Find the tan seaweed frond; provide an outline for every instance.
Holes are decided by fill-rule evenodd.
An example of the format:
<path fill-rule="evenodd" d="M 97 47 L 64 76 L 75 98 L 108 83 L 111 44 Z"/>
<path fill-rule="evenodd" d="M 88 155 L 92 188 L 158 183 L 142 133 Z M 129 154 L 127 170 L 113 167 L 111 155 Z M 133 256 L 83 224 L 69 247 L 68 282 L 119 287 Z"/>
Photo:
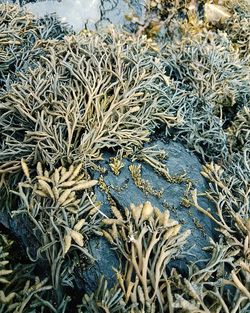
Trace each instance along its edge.
<path fill-rule="evenodd" d="M 110 161 L 109 165 L 112 171 L 115 175 L 119 175 L 120 174 L 120 170 L 124 167 L 124 165 L 122 161 L 122 160 L 117 157 L 113 157 L 115 158 L 111 158 Z"/>
<path fill-rule="evenodd" d="M 229 142 L 230 147 L 231 151 L 236 151 L 236 152 L 240 149 L 242 149 L 246 151 L 250 145 L 250 109 L 248 106 L 244 106 L 237 114 L 233 121 L 231 126 L 227 129 Z"/>
<path fill-rule="evenodd" d="M 30 69 L 28 75 L 20 73 L 18 82 L 12 85 L 11 91 L 2 95 L 0 111 L 5 121 L 0 121 L 4 125 L 2 133 L 3 139 L 6 145 L 11 144 L 15 152 L 15 163 L 6 161 L 6 154 L 0 160 L 0 174 L 15 170 L 22 158 L 26 160 L 28 155 L 29 163 L 37 163 L 37 155 L 53 166 L 59 159 L 66 163 L 84 162 L 87 167 L 94 160 L 100 160 L 103 148 L 122 148 L 127 155 L 131 154 L 136 147 L 142 147 L 143 143 L 148 142 L 151 131 L 162 122 L 169 128 L 179 124 L 179 117 L 168 113 L 169 98 L 166 92 L 159 92 L 160 86 L 165 86 L 164 74 L 161 63 L 156 62 L 151 50 L 147 46 L 147 38 L 137 38 L 124 33 L 118 34 L 112 29 L 102 35 L 94 33 L 85 33 L 81 35 L 68 37 L 63 41 L 52 41 L 49 46 L 44 46 L 48 55 L 42 57 L 39 65 L 35 69 Z M 17 138 L 18 130 L 8 120 L 19 120 L 22 125 L 25 138 L 21 141 Z M 168 87 L 170 93 L 176 92 L 172 87 Z"/>
<path fill-rule="evenodd" d="M 114 313 L 119 312 L 130 313 L 131 309 L 127 307 L 125 301 L 124 303 L 123 295 L 122 291 L 115 286 L 109 290 L 108 283 L 102 275 L 98 284 L 98 287 L 95 292 L 89 295 L 85 294 L 82 300 L 82 304 L 78 306 L 78 313 L 83 313 L 87 312 L 96 313 L 102 312 L 102 311 L 110 313 Z"/>
<path fill-rule="evenodd" d="M 26 70 L 26 68 L 35 64 L 40 55 L 44 54 L 44 49 L 37 46 L 37 42 L 44 39 L 57 38 L 63 38 L 64 34 L 68 34 L 70 33 L 69 29 L 59 22 L 55 16 L 48 17 L 46 21 L 42 19 L 37 19 L 30 13 L 20 8 L 20 6 L 7 3 L 4 4 L 0 3 L 0 31 L 1 35 L 0 42 L 0 85 L 4 90 L 9 88 L 9 84 L 12 79 L 17 79 L 16 73 L 22 70 Z"/>
<path fill-rule="evenodd" d="M 19 196 L 19 209 L 12 212 L 13 216 L 24 212 L 36 228 L 35 235 L 39 239 L 40 245 L 37 251 L 37 258 L 42 258 L 45 256 L 51 267 L 51 273 L 52 283 L 55 288 L 59 288 L 61 279 L 60 275 L 64 261 L 70 250 L 77 249 L 81 253 L 89 260 L 94 260 L 84 246 L 87 236 L 91 233 L 98 233 L 98 228 L 100 223 L 99 208 L 90 189 L 97 184 L 97 180 L 91 180 L 89 176 L 84 169 L 82 164 L 73 164 L 68 167 L 61 166 L 49 171 L 39 161 L 36 166 L 37 176 L 34 175 L 34 170 L 30 171 L 27 164 L 22 161 L 22 166 L 26 174 L 28 181 L 18 183 L 18 191 L 14 190 L 11 192 Z M 66 267 L 63 272 L 66 273 L 68 269 Z M 32 175 L 27 175 L 27 173 L 32 173 Z"/>
<path fill-rule="evenodd" d="M 9 263 L 9 255 L 8 248 L 13 243 L 6 238 L 6 237 L 1 234 L 0 235 L 0 284 L 1 288 L 0 293 L 0 307 L 1 309 L 1 305 L 10 303 L 16 295 L 14 292 L 10 292 L 7 294 L 4 287 L 10 283 L 10 279 L 9 277 L 12 272 L 13 274 L 13 270 L 9 268 L 10 264 Z"/>
<path fill-rule="evenodd" d="M 202 296 L 196 304 L 198 308 L 210 312 L 211 308 L 207 304 L 211 298 L 210 303 L 217 308 L 217 312 L 242 312 L 249 307 L 250 293 L 249 295 L 250 283 L 250 258 L 250 250 L 249 237 L 250 233 L 249 220 L 249 196 L 250 192 L 249 159 L 246 155 L 250 155 L 246 144 L 244 147 L 245 153 L 238 153 L 232 154 L 232 160 L 228 160 L 226 166 L 222 166 L 212 162 L 205 165 L 202 172 L 203 176 L 210 181 L 210 189 L 205 193 L 209 200 L 212 201 L 216 209 L 214 211 L 203 209 L 198 203 L 198 197 L 195 191 L 192 193 L 194 206 L 200 211 L 211 218 L 217 225 L 219 230 L 223 235 L 219 243 L 212 243 L 213 249 L 213 255 L 206 266 L 206 270 L 197 270 L 193 265 L 193 272 L 189 278 L 191 286 L 195 284 L 200 290 L 196 297 Z M 185 308 L 187 297 L 185 301 L 179 297 L 176 303 L 177 307 Z M 225 291 L 230 286 L 234 286 L 233 296 L 229 297 Z M 212 277 L 208 272 L 208 268 L 211 268 L 212 272 L 216 273 L 216 277 Z M 224 271 L 228 266 L 228 272 Z M 239 127 L 239 135 L 241 130 Z"/>
<path fill-rule="evenodd" d="M 42 280 L 35 276 L 34 271 L 34 266 L 32 265 L 22 264 L 16 263 L 16 258 L 13 252 L 15 243 L 9 239 L 7 235 L 0 233 L 0 312 L 19 313 L 28 312 L 31 306 L 35 306 L 41 308 L 43 311 L 46 307 L 46 299 L 51 293 L 52 286 L 48 284 L 48 278 Z M 54 304 L 51 304 L 51 308 L 56 311 Z M 66 303 L 62 307 L 66 307 L 67 303 Z M 20 254 L 20 251 L 16 252 Z"/>
<path fill-rule="evenodd" d="M 241 57 L 249 62 L 250 42 L 249 34 L 250 30 L 250 5 L 249 1 L 245 0 L 223 0 L 224 4 L 231 13 L 231 18 L 228 19 L 222 27 L 222 30 L 226 32 L 234 47 L 239 53 Z"/>
<path fill-rule="evenodd" d="M 131 204 L 130 209 L 125 209 L 125 214 L 121 220 L 121 216 L 110 219 L 104 219 L 103 221 L 108 227 L 104 233 L 105 238 L 109 237 L 111 242 L 125 258 L 125 269 L 121 272 L 117 271 L 117 279 L 120 287 L 124 294 L 124 301 L 128 304 L 133 304 L 136 308 L 134 312 L 162 312 L 166 312 L 167 303 L 168 301 L 163 291 L 166 283 L 165 274 L 166 266 L 170 260 L 178 255 L 181 249 L 190 233 L 190 231 L 180 232 L 181 227 L 177 221 L 171 220 L 168 211 L 162 212 L 158 209 L 153 207 L 150 202 L 146 202 L 137 206 Z"/>
<path fill-rule="evenodd" d="M 159 197 L 163 196 L 162 195 L 164 190 L 162 189 L 159 190 L 154 188 L 153 187 L 147 179 L 142 178 L 141 168 L 141 164 L 131 164 L 129 167 L 130 172 L 133 180 L 136 186 L 141 189 L 141 190 L 147 194 L 149 194 Z"/>

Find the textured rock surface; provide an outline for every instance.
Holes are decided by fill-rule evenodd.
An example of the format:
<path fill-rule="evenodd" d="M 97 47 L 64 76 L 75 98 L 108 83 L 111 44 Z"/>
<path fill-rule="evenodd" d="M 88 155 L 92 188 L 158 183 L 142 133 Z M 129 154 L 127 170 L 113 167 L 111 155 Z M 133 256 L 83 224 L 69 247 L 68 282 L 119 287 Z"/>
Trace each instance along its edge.
<path fill-rule="evenodd" d="M 83 272 L 81 276 L 84 279 L 77 281 L 79 289 L 84 289 L 88 294 L 92 291 L 96 290 L 100 276 L 104 275 L 107 279 L 109 286 L 112 286 L 116 280 L 115 273 L 114 269 L 119 267 L 120 262 L 118 256 L 111 246 L 104 238 L 99 237 L 97 238 L 92 238 L 89 240 L 88 247 L 89 252 L 93 255 L 96 260 L 96 262 L 85 271 Z"/>
<path fill-rule="evenodd" d="M 36 252 L 39 247 L 39 244 L 33 232 L 32 226 L 29 220 L 25 217 L 20 215 L 15 217 L 16 218 L 11 218 L 9 214 L 8 213 L 4 211 L 0 211 L 0 229 L 2 225 L 4 227 L 8 230 L 8 231 L 10 235 L 14 236 L 16 244 L 18 244 L 20 251 L 20 253 L 25 254 L 28 248 L 28 251 L 29 255 L 33 258 L 37 257 L 36 256 Z"/>
<path fill-rule="evenodd" d="M 88 28 L 93 28 L 95 23 L 100 19 L 100 0 L 90 0 L 86 2 L 85 0 L 64 0 L 60 1 L 54 0 L 48 0 L 46 1 L 38 1 L 34 3 L 33 2 L 25 4 L 25 7 L 37 17 L 42 17 L 48 14 L 56 13 L 56 14 L 62 22 L 68 23 L 69 25 L 73 26 L 74 30 L 77 32 L 84 29 L 85 25 L 88 25 Z"/>
<path fill-rule="evenodd" d="M 134 0 L 130 1 L 122 0 L 73 0 L 75 1 L 69 0 L 0 0 L 0 3 L 18 3 L 26 8 L 36 16 L 41 18 L 47 14 L 57 13 L 56 14 L 62 22 L 65 22 L 72 26 L 76 32 L 82 30 L 86 26 L 90 29 L 101 28 L 111 24 L 119 26 L 125 26 L 128 30 L 133 28 L 132 24 L 127 17 L 135 16 L 138 18 L 143 19 L 145 12 L 144 6 L 142 5 L 143 1 L 138 1 Z"/>
<path fill-rule="evenodd" d="M 161 197 L 146 194 L 135 185 L 129 170 L 130 161 L 124 159 L 124 166 L 118 176 L 112 173 L 109 166 L 109 159 L 113 155 L 105 154 L 101 166 L 107 169 L 107 174 L 103 176 L 105 182 L 110 189 L 110 195 L 120 209 L 123 209 L 133 203 L 137 205 L 148 200 L 155 206 L 163 210 L 168 205 L 171 213 L 171 217 L 179 221 L 182 225 L 182 230 L 191 229 L 191 234 L 188 239 L 182 259 L 175 260 L 170 263 L 169 267 L 176 267 L 184 273 L 187 269 L 187 263 L 207 259 L 208 255 L 202 249 L 209 245 L 209 237 L 216 238 L 215 226 L 209 218 L 198 212 L 196 208 L 192 207 L 187 208 L 181 204 L 185 189 L 185 183 L 169 183 L 149 166 L 142 163 L 142 177 L 147 180 L 155 190 L 163 189 L 163 193 Z M 201 166 L 196 156 L 188 151 L 180 143 L 171 142 L 166 144 L 161 141 L 153 142 L 153 145 L 157 145 L 157 149 L 167 151 L 168 157 L 165 162 L 171 175 L 179 174 L 186 172 L 187 176 L 191 179 L 194 188 L 197 188 L 198 193 L 204 192 L 207 188 L 205 180 L 200 174 Z M 111 284 L 113 280 L 112 267 L 116 268 L 118 263 L 116 255 L 110 252 L 109 246 L 103 242 L 103 239 L 90 241 L 90 246 L 97 246 L 93 251 L 95 259 L 97 259 L 96 264 L 86 271 L 86 282 L 92 279 L 93 285 L 87 288 L 94 286 L 93 277 L 103 274 L 107 277 Z M 110 216 L 109 203 L 105 194 L 96 186 L 97 199 L 102 202 L 102 212 Z M 208 200 L 199 198 L 199 202 L 203 208 L 213 207 Z M 99 178 L 100 174 L 94 172 L 95 179 Z M 138 162 L 133 163 L 138 165 Z"/>
<path fill-rule="evenodd" d="M 145 8 L 143 5 L 143 1 L 133 0 L 129 1 L 123 0 L 101 0 L 100 13 L 101 11 L 101 17 L 97 24 L 98 27 L 104 27 L 110 24 L 118 25 L 119 26 L 124 26 L 126 29 L 133 30 L 133 23 L 129 21 L 134 17 L 138 19 L 143 20 L 145 13 Z"/>

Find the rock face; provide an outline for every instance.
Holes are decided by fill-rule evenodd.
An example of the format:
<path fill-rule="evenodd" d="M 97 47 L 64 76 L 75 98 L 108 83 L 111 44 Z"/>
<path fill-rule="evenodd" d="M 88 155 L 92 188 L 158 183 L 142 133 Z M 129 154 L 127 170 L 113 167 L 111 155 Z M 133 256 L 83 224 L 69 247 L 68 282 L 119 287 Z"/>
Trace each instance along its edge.
<path fill-rule="evenodd" d="M 36 256 L 36 252 L 39 247 L 39 242 L 38 244 L 37 239 L 34 234 L 34 231 L 30 222 L 27 217 L 19 215 L 12 219 L 8 212 L 0 211 L 0 229 L 1 231 L 1 226 L 8 230 L 9 235 L 12 235 L 15 239 L 15 241 L 18 245 L 20 251 L 19 252 L 20 254 L 25 255 L 26 251 L 28 250 L 29 255 L 33 258 L 37 257 Z"/>
<path fill-rule="evenodd" d="M 187 263 L 201 261 L 208 258 L 208 254 L 201 249 L 209 245 L 209 237 L 216 238 L 215 226 L 210 219 L 205 216 L 192 206 L 188 207 L 184 201 L 186 188 L 186 183 L 170 183 L 163 177 L 154 171 L 152 167 L 144 163 L 134 162 L 133 164 L 137 165 L 141 164 L 141 170 L 142 178 L 148 181 L 154 192 L 161 191 L 161 196 L 147 193 L 136 186 L 130 172 L 129 167 L 132 163 L 130 160 L 123 160 L 124 166 L 117 176 L 112 172 L 109 165 L 111 154 L 106 153 L 103 160 L 100 164 L 102 167 L 107 169 L 107 173 L 103 175 L 104 182 L 109 188 L 109 194 L 116 204 L 121 210 L 133 203 L 137 205 L 146 201 L 150 201 L 154 206 L 162 210 L 166 209 L 170 209 L 171 218 L 178 220 L 182 225 L 182 230 L 191 229 L 191 234 L 188 238 L 183 255 L 182 259 L 177 259 L 171 262 L 168 267 L 175 267 L 185 275 L 187 268 Z M 207 188 L 205 180 L 200 174 L 201 166 L 196 156 L 185 149 L 184 146 L 178 143 L 172 142 L 166 144 L 161 141 L 153 142 L 156 149 L 163 150 L 167 153 L 168 157 L 164 162 L 169 170 L 170 175 L 177 175 L 186 172 L 186 176 L 190 178 L 194 189 L 195 187 L 198 193 L 204 192 Z M 114 281 L 112 267 L 117 269 L 118 260 L 116 254 L 112 252 L 108 244 L 101 239 L 96 238 L 90 241 L 90 249 L 94 246 L 93 255 L 97 260 L 94 266 L 87 270 L 84 274 L 86 282 L 92 281 L 91 287 L 88 283 L 87 289 L 95 290 L 95 286 L 94 277 L 104 274 L 107 278 L 111 286 Z M 102 203 L 102 212 L 110 216 L 110 208 L 107 196 L 99 187 L 96 187 L 97 200 Z M 199 204 L 204 208 L 208 208 L 213 209 L 212 204 L 205 198 L 199 200 Z M 93 172 L 94 178 L 97 179 L 101 176 L 99 173 Z M 202 262 L 197 264 L 203 266 Z"/>
<path fill-rule="evenodd" d="M 101 19 L 99 7 L 100 5 L 100 0 L 91 0 L 87 1 L 83 0 L 73 0 L 75 1 L 68 0 L 64 0 L 60 1 L 56 0 L 48 0 L 46 1 L 26 1 L 25 7 L 37 17 L 42 17 L 47 14 L 51 14 L 56 13 L 60 20 L 72 26 L 75 31 L 78 32 L 82 30 L 86 25 L 90 28 L 94 28 L 94 24 Z"/>
<path fill-rule="evenodd" d="M 128 30 L 133 30 L 133 18 L 135 18 L 139 21 L 143 20 L 145 15 L 146 10 L 145 8 L 144 1 L 132 0 L 128 1 L 124 0 L 102 0 L 100 7 L 101 17 L 97 24 L 98 27 L 104 27 L 110 24 L 113 24 L 119 26 L 124 26 Z"/>
<path fill-rule="evenodd" d="M 107 240 L 101 237 L 90 238 L 88 244 L 88 250 L 92 256 L 93 255 L 95 259 L 95 263 L 84 271 L 81 275 L 82 280 L 78 280 L 77 284 L 79 288 L 84 290 L 84 292 L 90 293 L 96 290 L 100 276 L 104 275 L 106 278 L 110 287 L 112 287 L 116 281 L 116 277 L 114 269 L 119 268 L 120 262 L 119 258 L 115 251 L 113 250 L 111 246 L 107 241 Z"/>
<path fill-rule="evenodd" d="M 85 28 L 85 25 L 89 29 L 101 28 L 113 24 L 119 26 L 123 26 L 129 30 L 133 30 L 133 24 L 131 21 L 134 17 L 138 20 L 143 20 L 145 13 L 145 6 L 143 5 L 143 1 L 131 0 L 133 1 L 119 0 L 73 0 L 75 1 L 69 0 L 0 0 L 0 3 L 10 2 L 17 3 L 26 8 L 36 16 L 39 17 L 43 17 L 47 14 L 56 14 L 62 22 L 66 23 L 73 27 L 74 31 L 78 32 Z"/>

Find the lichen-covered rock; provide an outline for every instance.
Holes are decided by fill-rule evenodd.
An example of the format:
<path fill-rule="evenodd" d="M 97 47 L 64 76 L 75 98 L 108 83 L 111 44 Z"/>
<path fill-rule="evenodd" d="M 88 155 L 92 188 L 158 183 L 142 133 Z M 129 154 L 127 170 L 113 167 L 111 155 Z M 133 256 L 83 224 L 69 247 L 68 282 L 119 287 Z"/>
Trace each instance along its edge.
<path fill-rule="evenodd" d="M 187 182 L 176 183 L 167 181 L 163 176 L 158 173 L 149 165 L 139 161 L 133 162 L 126 160 L 122 160 L 123 166 L 120 170 L 120 174 L 116 175 L 111 171 L 110 162 L 111 154 L 106 153 L 103 160 L 100 164 L 103 169 L 107 169 L 106 174 L 101 174 L 93 171 L 94 179 L 101 179 L 101 186 L 94 188 L 98 199 L 102 204 L 102 212 L 108 216 L 111 216 L 110 205 L 110 201 L 115 203 L 118 208 L 122 210 L 127 207 L 132 203 L 136 205 L 150 201 L 154 206 L 162 210 L 168 209 L 172 218 L 178 221 L 182 226 L 182 231 L 189 229 L 191 233 L 187 240 L 182 258 L 174 260 L 169 263 L 169 267 L 175 267 L 184 274 L 187 270 L 187 263 L 201 261 L 208 258 L 208 254 L 202 249 L 209 245 L 209 237 L 215 238 L 217 235 L 214 224 L 209 218 L 205 216 L 189 203 L 187 191 Z M 175 142 L 165 143 L 159 140 L 151 145 L 157 147 L 155 149 L 164 150 L 169 157 L 164 161 L 172 177 L 180 176 L 186 173 L 186 177 L 192 184 L 192 188 L 197 189 L 197 193 L 204 193 L 207 188 L 205 180 L 200 174 L 201 168 L 199 161 L 195 155 L 186 150 L 184 146 Z M 87 280 L 99 275 L 105 275 L 111 284 L 113 280 L 112 268 L 117 268 L 118 260 L 116 255 L 110 252 L 110 247 L 100 238 L 89 242 L 90 246 L 96 245 L 93 252 L 96 262 L 86 274 Z M 138 188 L 131 176 L 131 164 L 137 165 L 141 164 L 141 173 L 144 184 L 144 188 Z M 212 205 L 206 198 L 199 198 L 199 204 L 204 208 L 209 208 L 213 211 Z"/>

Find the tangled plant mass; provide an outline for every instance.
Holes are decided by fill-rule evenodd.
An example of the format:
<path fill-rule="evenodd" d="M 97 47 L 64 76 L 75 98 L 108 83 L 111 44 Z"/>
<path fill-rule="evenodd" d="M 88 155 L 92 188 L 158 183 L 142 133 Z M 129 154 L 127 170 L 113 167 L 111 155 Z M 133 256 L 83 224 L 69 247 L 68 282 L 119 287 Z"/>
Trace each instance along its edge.
<path fill-rule="evenodd" d="M 89 180 L 82 171 L 82 164 L 75 166 L 71 165 L 68 170 L 64 167 L 57 168 L 51 172 L 43 169 L 40 162 L 37 163 L 36 171 L 37 176 L 32 179 L 26 162 L 22 158 L 21 163 L 23 172 L 28 180 L 18 184 L 18 192 L 12 190 L 11 192 L 18 195 L 20 199 L 19 209 L 12 212 L 12 216 L 23 214 L 27 215 L 35 227 L 35 234 L 40 244 L 37 254 L 36 259 L 46 259 L 49 263 L 51 267 L 51 277 L 53 286 L 59 291 L 61 284 L 70 285 L 70 281 L 67 276 L 70 273 L 66 273 L 68 264 L 66 259 L 67 267 L 65 264 L 65 257 L 71 248 L 78 248 L 86 259 L 93 260 L 93 258 L 84 247 L 84 238 L 92 233 L 98 233 L 98 219 L 96 216 L 99 204 L 94 202 L 93 195 L 87 191 L 92 187 L 96 185 L 98 181 L 94 180 Z"/>
<path fill-rule="evenodd" d="M 1 62 L 0 71 L 0 84 L 1 88 L 9 88 L 10 82 L 16 79 L 15 73 L 16 73 L 23 69 L 30 67 L 41 54 L 43 54 L 43 50 L 36 46 L 38 40 L 58 39 L 62 39 L 65 34 L 70 34 L 70 30 L 62 25 L 53 15 L 44 19 L 36 20 L 30 13 L 21 11 L 17 6 L 5 5 L 1 5 L 0 14 L 0 24 L 1 38 L 0 42 L 1 46 L 0 51 L 0 58 Z"/>
<path fill-rule="evenodd" d="M 37 243 L 23 252 L 26 261 L 21 263 L 11 248 L 14 243 L 20 246 L 19 241 L 12 243 L 10 233 L 5 229 L 1 230 L 0 239 L 0 312 L 60 312 L 129 312 L 134 313 L 151 312 L 247 313 L 250 309 L 250 219 L 249 212 L 250 190 L 249 37 L 249 6 L 243 1 L 224 1 L 224 7 L 209 6 L 224 14 L 222 20 L 216 15 L 201 15 L 190 9 L 190 3 L 151 1 L 150 10 L 158 13 L 161 19 L 165 16 L 167 26 L 179 25 L 171 37 L 166 33 L 163 46 L 146 36 L 136 36 L 109 28 L 103 33 L 84 31 L 74 36 L 67 27 L 60 24 L 55 17 L 39 20 L 11 5 L 0 5 L 0 60 L 0 192 L 1 214 L 8 214 L 13 221 L 20 215 L 25 218 Z M 149 202 L 138 204 L 134 198 L 129 208 L 121 208 L 111 203 L 109 216 L 102 212 L 102 204 L 96 200 L 95 187 L 103 182 L 91 178 L 90 171 L 100 171 L 98 161 L 102 159 L 102 153 L 108 150 L 119 156 L 111 159 L 110 168 L 117 177 L 123 168 L 122 158 L 141 159 L 170 181 L 174 179 L 155 157 L 157 152 L 144 146 L 159 132 L 164 133 L 164 137 L 182 142 L 199 156 L 203 165 L 202 174 L 209 184 L 205 194 L 197 194 L 196 189 L 190 188 L 189 201 L 196 209 L 213 220 L 221 237 L 216 241 L 210 238 L 210 247 L 205 247 L 210 257 L 201 269 L 198 263 L 189 264 L 186 276 L 170 265 L 185 253 L 185 241 L 191 232 L 182 230 L 180 222 L 171 219 L 169 211 L 156 208 Z M 77 274 L 96 262 L 88 247 L 88 240 L 93 237 L 105 238 L 121 258 L 121 266 L 115 270 L 117 282 L 109 287 L 105 277 L 101 277 L 98 288 L 91 294 L 76 288 Z M 130 169 L 133 180 L 149 193 L 157 195 L 161 192 L 154 190 L 140 175 L 140 165 L 132 165 Z M 215 205 L 213 210 L 202 208 L 201 197 L 206 197 Z M 139 30 L 150 35 L 150 25 Z M 184 21 L 178 17 L 181 11 L 186 14 Z M 70 298 L 76 289 L 78 295 L 76 300 Z M 179 178 L 181 183 L 185 180 L 184 176 Z"/>
<path fill-rule="evenodd" d="M 115 218 L 103 219 L 103 223 L 109 227 L 107 230 L 103 230 L 103 234 L 112 245 L 116 246 L 126 260 L 123 271 L 117 271 L 116 275 L 118 281 L 116 305 L 120 305 L 122 310 L 127 307 L 122 304 L 131 303 L 131 312 L 166 312 L 169 305 L 167 293 L 168 284 L 167 281 L 166 266 L 173 256 L 177 256 L 186 239 L 191 234 L 189 230 L 179 234 L 181 227 L 177 221 L 169 219 L 169 211 L 162 212 L 158 209 L 153 207 L 151 203 L 147 201 L 143 204 L 136 206 L 132 203 L 130 209 L 125 208 L 125 216 L 123 216 L 117 208 L 113 206 L 111 208 Z M 90 298 L 85 296 L 82 308 L 90 312 L 100 312 L 97 310 L 103 306 L 97 302 L 98 293 Z M 105 304 L 106 308 L 109 309 L 109 304 Z M 123 297 L 118 296 L 123 293 Z"/>
<path fill-rule="evenodd" d="M 169 101 L 166 94 L 158 91 L 164 82 L 164 75 L 160 65 L 155 62 L 155 57 L 146 52 L 146 40 L 139 40 L 133 43 L 133 39 L 113 32 L 102 36 L 87 33 L 80 36 L 66 38 L 63 42 L 50 42 L 48 49 L 48 56 L 41 57 L 40 64 L 34 69 L 29 69 L 29 75 L 21 74 L 18 83 L 13 84 L 11 90 L 2 96 L 3 127 L 3 136 L 8 137 L 7 145 L 14 145 L 14 150 L 4 148 L 3 157 L 1 161 L 2 171 L 8 171 L 20 162 L 20 157 L 28 158 L 32 162 L 36 162 L 41 158 L 54 165 L 57 160 L 69 163 L 85 159 L 85 163 L 100 159 L 102 148 L 123 148 L 126 153 L 132 153 L 134 147 L 140 146 L 149 140 L 149 134 L 159 122 L 163 122 L 170 126 L 178 124 L 178 118 L 169 114 L 167 107 Z M 18 129 L 21 122 L 26 128 L 22 135 Z M 8 164 L 5 160 L 11 157 L 12 161 Z"/>

